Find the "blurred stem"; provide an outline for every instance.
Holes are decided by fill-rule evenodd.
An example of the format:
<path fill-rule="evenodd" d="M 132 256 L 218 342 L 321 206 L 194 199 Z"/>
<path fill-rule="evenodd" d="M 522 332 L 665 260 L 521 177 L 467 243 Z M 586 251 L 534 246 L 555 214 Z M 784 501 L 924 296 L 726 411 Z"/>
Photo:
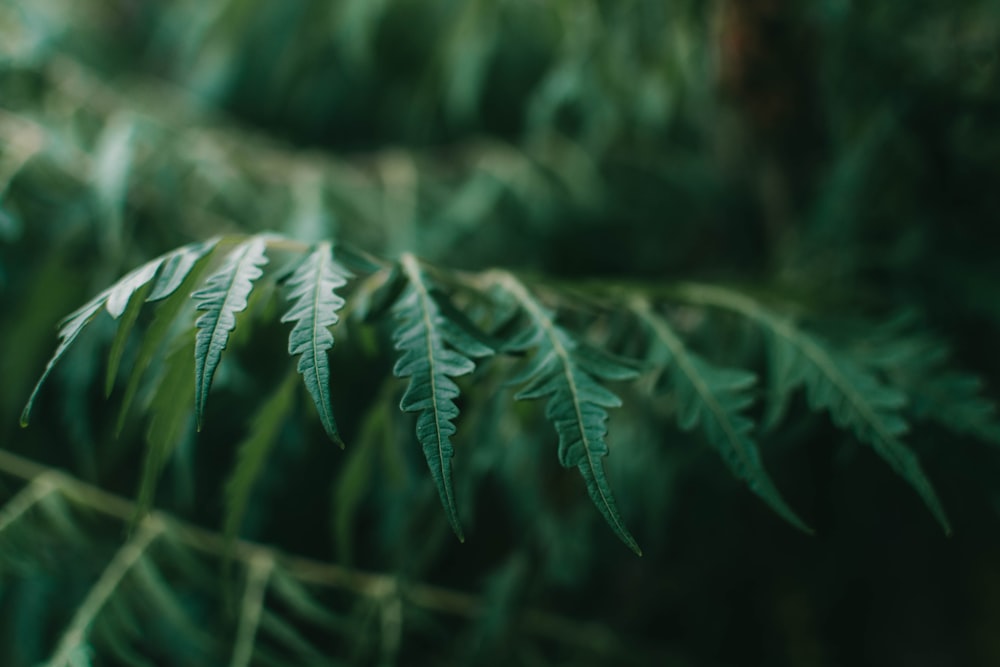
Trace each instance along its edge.
<path fill-rule="evenodd" d="M 388 590 L 396 591 L 402 601 L 428 611 L 466 618 L 477 618 L 486 611 L 482 599 L 474 595 L 417 582 L 401 582 L 392 574 L 372 573 L 288 554 L 267 546 L 240 539 L 233 544 L 217 533 L 154 510 L 149 513 L 140 525 L 139 533 L 123 546 L 92 591 L 80 613 L 98 611 L 119 581 L 155 537 L 165 532 L 189 547 L 220 559 L 229 556 L 247 565 L 248 569 L 261 574 L 261 564 L 278 565 L 302 583 L 346 591 L 382 603 Z M 0 449 L 0 472 L 38 484 L 50 484 L 67 498 L 86 507 L 129 524 L 135 516 L 138 508 L 135 502 L 107 492 L 55 469 Z M 635 654 L 642 652 L 601 624 L 582 622 L 539 610 L 527 609 L 521 614 L 525 630 L 540 638 L 605 655 Z M 76 631 L 76 624 L 69 629 Z"/>

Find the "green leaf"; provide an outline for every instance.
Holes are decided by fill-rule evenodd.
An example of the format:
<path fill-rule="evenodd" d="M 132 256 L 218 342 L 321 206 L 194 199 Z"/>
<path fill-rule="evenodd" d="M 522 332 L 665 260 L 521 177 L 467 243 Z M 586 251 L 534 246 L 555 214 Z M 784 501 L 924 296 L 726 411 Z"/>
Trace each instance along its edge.
<path fill-rule="evenodd" d="M 748 371 L 717 367 L 690 350 L 674 331 L 666 319 L 653 311 L 648 302 L 637 300 L 631 306 L 652 335 L 648 360 L 662 371 L 661 380 L 672 390 L 677 407 L 676 418 L 681 429 L 690 430 L 700 427 L 708 443 L 718 450 L 735 475 L 741 479 L 776 512 L 793 525 L 806 532 L 812 532 L 787 504 L 765 470 L 757 444 L 752 436 L 754 423 L 744 412 L 753 402 L 751 392 L 758 378 Z"/>
<path fill-rule="evenodd" d="M 297 379 L 294 373 L 290 373 L 261 407 L 250 424 L 247 437 L 238 447 L 236 464 L 226 483 L 226 503 L 224 523 L 224 534 L 228 543 L 232 544 L 238 534 L 253 486 L 259 478 L 270 453 L 276 443 L 294 402 Z"/>
<path fill-rule="evenodd" d="M 206 259 L 220 240 L 216 238 L 208 241 L 185 246 L 171 253 L 165 258 L 162 269 L 146 301 L 150 302 L 161 300 L 149 329 L 145 333 L 123 396 L 116 427 L 116 434 L 120 434 L 124 426 L 125 420 L 143 377 L 155 354 L 175 324 L 180 313 L 190 301 L 191 291 L 199 279 L 207 263 Z"/>
<path fill-rule="evenodd" d="M 163 267 L 151 293 L 147 298 L 150 303 L 167 298 L 180 288 L 191 273 L 196 264 L 216 247 L 220 241 L 220 237 L 215 237 L 206 241 L 186 245 L 168 254 L 163 261 Z"/>
<path fill-rule="evenodd" d="M 520 304 L 531 325 L 508 343 L 504 350 L 519 351 L 534 350 L 534 354 L 521 372 L 510 384 L 524 384 L 515 400 L 550 397 L 546 407 L 546 416 L 554 425 L 559 437 L 559 461 L 565 467 L 576 467 L 580 471 L 591 499 L 617 536 L 639 556 L 642 551 L 624 524 L 605 474 L 602 458 L 608 454 L 607 435 L 607 408 L 619 407 L 622 403 L 617 396 L 597 381 L 634 378 L 637 374 L 634 366 L 616 361 L 611 355 L 595 354 L 554 321 L 554 313 L 542 306 L 515 277 L 508 274 L 498 274 L 498 286 Z"/>
<path fill-rule="evenodd" d="M 453 378 L 471 373 L 476 367 L 471 358 L 492 355 L 493 350 L 469 335 L 444 317 L 415 258 L 405 253 L 401 260 L 402 269 L 409 281 L 394 309 L 398 324 L 393 336 L 395 348 L 402 353 L 392 371 L 397 378 L 411 378 L 400 404 L 402 411 L 419 412 L 416 431 L 450 523 L 459 539 L 465 541 L 458 517 L 451 477 L 451 459 L 454 453 L 450 438 L 456 431 L 453 421 L 460 413 L 455 401 L 461 393 Z"/>
<path fill-rule="evenodd" d="M 289 281 L 290 290 L 289 299 L 296 300 L 291 309 L 281 318 L 281 322 L 296 322 L 289 336 L 288 354 L 299 357 L 297 370 L 301 374 L 306 387 L 314 402 L 327 435 L 343 448 L 332 410 L 329 390 L 330 376 L 328 352 L 334 345 L 334 337 L 328 328 L 340 321 L 336 311 L 344 306 L 345 301 L 335 293 L 336 289 L 346 285 L 349 272 L 334 259 L 331 243 L 320 243 L 295 271 Z"/>
<path fill-rule="evenodd" d="M 120 318 L 125 311 L 134 293 L 142 288 L 153 279 L 167 255 L 150 261 L 127 274 L 113 285 L 99 294 L 86 304 L 63 320 L 59 333 L 60 343 L 41 376 L 28 400 L 21 417 L 21 426 L 28 426 L 31 409 L 43 384 L 56 364 L 87 325 L 96 315 L 103 306 L 114 320 Z M 124 340 L 116 340 L 109 363 L 115 366 L 116 371 Z M 138 314 L 137 310 L 125 324 L 124 338 L 128 332 Z"/>
<path fill-rule="evenodd" d="M 156 274 L 164 260 L 166 256 L 161 256 L 143 265 L 127 274 L 108 290 L 108 297 L 106 303 L 106 309 L 113 319 L 119 319 L 124 312 L 134 293 L 151 281 Z"/>
<path fill-rule="evenodd" d="M 129 300 L 128 305 L 123 313 L 110 349 L 105 378 L 105 396 L 109 397 L 112 392 L 129 335 L 137 320 L 146 298 L 152 287 L 152 283 L 146 283 Z"/>
<path fill-rule="evenodd" d="M 983 395 L 984 383 L 978 376 L 952 367 L 951 352 L 946 344 L 930 334 L 906 331 L 913 323 L 912 318 L 904 317 L 889 322 L 869 335 L 864 346 L 857 350 L 864 362 L 884 372 L 893 385 L 905 390 L 909 400 L 908 411 L 915 419 L 932 421 L 959 435 L 970 435 L 994 444 L 1000 444 L 1000 424 L 995 403 Z"/>
<path fill-rule="evenodd" d="M 915 489 L 946 532 L 950 533 L 950 524 L 934 489 L 915 455 L 900 439 L 909 429 L 902 412 L 906 404 L 906 396 L 885 383 L 850 356 L 742 295 L 718 287 L 687 284 L 676 291 L 684 298 L 737 312 L 757 322 L 767 334 L 770 365 L 771 405 L 765 423 L 775 425 L 784 412 L 790 397 L 799 387 L 804 387 L 810 409 L 827 411 L 835 425 L 851 432 L 862 442 L 866 443 Z"/>
<path fill-rule="evenodd" d="M 850 358 L 817 338 L 781 320 L 774 320 L 770 330 L 770 345 L 774 382 L 775 400 L 781 401 L 799 386 L 804 385 L 809 406 L 815 410 L 827 410 L 836 426 L 850 430 L 861 441 L 871 446 L 895 471 L 912 485 L 944 528 L 950 534 L 950 524 L 934 489 L 915 454 L 899 440 L 908 430 L 908 425 L 902 414 L 906 401 L 905 395 L 881 381 Z"/>
<path fill-rule="evenodd" d="M 56 350 L 36 384 L 22 412 L 20 423 L 22 427 L 28 426 L 31 412 L 34 403 L 44 383 L 55 366 L 86 326 L 96 315 L 105 304 L 110 293 L 110 289 L 102 292 L 86 304 L 68 316 L 61 325 L 58 335 L 60 342 Z"/>
<path fill-rule="evenodd" d="M 222 267 L 208 278 L 205 285 L 192 295 L 197 304 L 197 310 L 206 312 L 198 319 L 195 352 L 195 410 L 197 426 L 200 430 L 210 387 L 230 334 L 236 327 L 236 315 L 246 309 L 254 281 L 264 274 L 261 267 L 267 264 L 265 237 L 257 236 L 243 242 L 231 251 Z"/>

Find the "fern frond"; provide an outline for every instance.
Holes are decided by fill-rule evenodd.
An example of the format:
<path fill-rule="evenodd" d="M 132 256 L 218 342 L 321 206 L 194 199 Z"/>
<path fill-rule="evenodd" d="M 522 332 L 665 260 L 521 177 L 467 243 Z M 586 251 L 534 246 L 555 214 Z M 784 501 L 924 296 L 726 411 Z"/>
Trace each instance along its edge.
<path fill-rule="evenodd" d="M 932 421 L 958 435 L 970 435 L 994 444 L 1000 444 L 1000 421 L 995 403 L 983 395 L 984 383 L 981 378 L 971 373 L 951 367 L 951 352 L 947 344 L 930 334 L 905 331 L 912 323 L 912 318 L 902 317 L 890 322 L 880 328 L 859 351 L 865 362 L 883 371 L 894 385 L 904 388 L 909 398 L 908 412 L 917 420 Z"/>
<path fill-rule="evenodd" d="M 154 277 L 165 258 L 161 257 L 149 262 L 127 274 L 113 286 L 103 291 L 83 306 L 64 319 L 58 334 L 60 342 L 33 390 L 22 413 L 20 422 L 23 427 L 28 425 L 33 405 L 42 386 L 57 363 L 84 329 L 100 311 L 103 306 L 113 318 L 117 319 L 123 314 L 132 295 Z"/>
<path fill-rule="evenodd" d="M 663 373 L 662 377 L 673 390 L 677 408 L 677 423 L 684 431 L 700 427 L 708 443 L 718 450 L 735 475 L 741 479 L 776 512 L 791 524 L 806 532 L 812 532 L 787 504 L 764 468 L 757 444 L 752 435 L 754 423 L 744 412 L 753 402 L 751 390 L 757 382 L 756 374 L 746 371 L 715 366 L 689 349 L 676 333 L 665 318 L 654 312 L 647 301 L 638 298 L 629 305 L 652 335 L 648 361 Z"/>
<path fill-rule="evenodd" d="M 634 378 L 637 374 L 635 368 L 585 346 L 554 321 L 554 313 L 541 305 L 513 275 L 498 273 L 494 283 L 517 302 L 532 324 L 506 344 L 505 349 L 511 351 L 534 351 L 534 355 L 522 371 L 510 384 L 524 384 L 523 388 L 514 396 L 516 400 L 549 397 L 545 415 L 554 425 L 559 437 L 559 461 L 565 467 L 579 469 L 591 498 L 616 535 L 637 554 L 641 555 L 640 548 L 626 527 L 615 502 L 601 459 L 608 454 L 606 421 L 608 416 L 605 408 L 620 407 L 620 398 L 600 384 L 598 380 L 621 380 Z"/>
<path fill-rule="evenodd" d="M 162 301 L 157 308 L 152 324 L 143 336 L 121 403 L 115 432 L 120 434 L 124 426 L 125 420 L 143 377 L 155 354 L 167 337 L 182 309 L 189 303 L 192 289 L 199 279 L 207 263 L 207 258 L 221 240 L 217 237 L 204 242 L 189 244 L 169 254 L 164 260 L 162 270 L 145 301 L 150 302 Z"/>
<path fill-rule="evenodd" d="M 472 358 L 492 355 L 494 351 L 445 318 L 415 257 L 407 253 L 401 257 L 401 266 L 408 282 L 394 308 L 398 324 L 393 336 L 395 349 L 402 353 L 392 371 L 397 378 L 411 378 L 400 404 L 402 411 L 419 412 L 416 431 L 450 523 L 459 539 L 465 541 L 458 516 L 451 476 L 451 462 L 454 452 L 450 437 L 457 431 L 453 421 L 460 413 L 454 401 L 461 393 L 453 378 L 469 374 L 476 368 Z"/>
<path fill-rule="evenodd" d="M 201 429 L 207 397 L 214 375 L 227 344 L 229 336 L 236 326 L 236 315 L 246 309 L 254 281 L 263 275 L 262 267 L 268 262 L 265 252 L 267 245 L 265 237 L 256 236 L 244 241 L 231 251 L 222 267 L 208 278 L 205 285 L 192 295 L 197 304 L 197 310 L 206 312 L 196 321 L 197 328 L 195 352 L 195 410 L 197 427 Z"/>
<path fill-rule="evenodd" d="M 771 404 L 765 423 L 773 425 L 779 421 L 792 394 L 800 387 L 804 387 L 810 408 L 828 412 L 835 425 L 850 431 L 862 442 L 866 443 L 915 489 L 946 532 L 950 533 L 950 524 L 934 488 L 924 472 L 917 457 L 900 439 L 909 429 L 902 412 L 906 402 L 906 395 L 887 385 L 848 355 L 745 296 L 721 288 L 690 284 L 679 289 L 681 296 L 705 304 L 732 310 L 756 322 L 767 334 L 771 383 Z"/>
<path fill-rule="evenodd" d="M 345 300 L 336 294 L 335 290 L 346 285 L 349 272 L 334 259 L 332 245 L 328 241 L 318 244 L 313 252 L 308 255 L 289 280 L 290 291 L 289 298 L 296 300 L 291 309 L 281 318 L 281 322 L 296 322 L 289 336 L 289 355 L 300 357 L 297 368 L 316 407 L 327 435 L 343 448 L 332 410 L 329 390 L 330 376 L 328 352 L 334 345 L 334 337 L 328 328 L 340 321 L 336 311 L 344 306 Z"/>

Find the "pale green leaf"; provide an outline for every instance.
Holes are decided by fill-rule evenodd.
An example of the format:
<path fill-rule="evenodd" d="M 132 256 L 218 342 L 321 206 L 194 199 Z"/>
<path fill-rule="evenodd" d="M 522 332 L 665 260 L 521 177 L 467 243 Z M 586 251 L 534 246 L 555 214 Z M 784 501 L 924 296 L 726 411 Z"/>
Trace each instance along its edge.
<path fill-rule="evenodd" d="M 30 414 L 34 403 L 41 388 L 58 361 L 59 361 L 86 326 L 104 306 L 111 291 L 110 289 L 102 292 L 86 304 L 68 316 L 62 323 L 58 335 L 60 341 L 56 350 L 36 384 L 22 412 L 20 423 L 23 428 L 29 424 Z"/>
<path fill-rule="evenodd" d="M 208 278 L 205 285 L 192 295 L 197 304 L 197 310 L 206 312 L 196 322 L 197 329 L 195 352 L 195 407 L 196 421 L 200 430 L 209 389 L 231 333 L 236 325 L 236 315 L 246 309 L 254 281 L 264 274 L 261 267 L 268 262 L 266 255 L 266 239 L 258 236 L 242 242 L 230 252 L 221 268 Z"/>
<path fill-rule="evenodd" d="M 187 245 L 169 254 L 164 261 L 162 269 L 146 302 L 162 300 L 155 313 L 153 321 L 143 337 L 123 396 L 116 427 L 116 433 L 120 434 L 124 426 L 125 420 L 139 387 L 142 378 L 154 357 L 175 324 L 180 313 L 191 300 L 191 293 L 207 264 L 207 257 L 217 244 L 218 239 Z"/>
<path fill-rule="evenodd" d="M 289 336 L 289 355 L 300 356 L 297 368 L 316 407 L 325 430 L 331 439 L 343 447 L 332 411 L 330 396 L 330 374 L 328 352 L 334 345 L 334 337 L 328 328 L 340 321 L 336 311 L 343 307 L 345 301 L 335 293 L 336 289 L 346 285 L 349 272 L 334 259 L 331 243 L 320 243 L 306 258 L 289 280 L 289 299 L 296 300 L 291 309 L 281 318 L 281 322 L 296 322 Z"/>
<path fill-rule="evenodd" d="M 463 331 L 461 327 L 450 325 L 430 292 L 431 288 L 414 257 L 406 253 L 402 259 L 402 268 L 409 282 L 394 308 L 398 324 L 393 336 L 395 348 L 402 353 L 392 370 L 396 377 L 411 379 L 399 405 L 406 412 L 418 412 L 416 432 L 450 523 L 460 540 L 465 540 L 458 517 L 451 477 L 451 460 L 455 452 L 450 438 L 457 431 L 453 421 L 460 413 L 455 402 L 461 392 L 453 378 L 469 374 L 476 368 L 472 358 L 491 355 L 493 350 Z"/>

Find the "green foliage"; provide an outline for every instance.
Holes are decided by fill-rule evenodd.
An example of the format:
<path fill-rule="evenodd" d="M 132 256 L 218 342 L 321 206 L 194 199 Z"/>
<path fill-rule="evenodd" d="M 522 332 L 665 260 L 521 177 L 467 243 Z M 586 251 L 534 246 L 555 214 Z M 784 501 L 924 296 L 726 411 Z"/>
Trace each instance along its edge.
<path fill-rule="evenodd" d="M 806 532 L 811 531 L 788 506 L 764 469 L 758 446 L 752 436 L 754 421 L 745 413 L 754 401 L 752 390 L 757 381 L 756 374 L 743 370 L 717 367 L 689 349 L 664 317 L 653 311 L 648 302 L 637 300 L 632 308 L 650 332 L 651 340 L 647 361 L 662 371 L 656 384 L 673 392 L 676 408 L 676 421 L 681 429 L 690 430 L 700 426 L 708 443 L 718 449 L 735 474 L 742 479 L 782 517 Z"/>
<path fill-rule="evenodd" d="M 924 660 L 989 667 L 999 663 L 999 416 L 997 197 L 1000 11 L 988 0 L 889 5 L 776 1 L 370 0 L 185 0 L 169 3 L 38 0 L 0 5 L 0 475 L 0 664 L 189 665 L 616 665 L 907 665 Z"/>
<path fill-rule="evenodd" d="M 290 299 L 297 299 L 293 307 L 282 318 L 282 322 L 296 322 L 289 336 L 289 354 L 300 356 L 298 370 L 315 405 L 328 436 L 343 447 L 332 412 L 329 394 L 330 374 L 327 353 L 333 346 L 335 340 L 328 329 L 339 321 L 336 311 L 343 307 L 345 301 L 335 294 L 335 290 L 347 284 L 348 272 L 333 258 L 332 247 L 329 243 L 320 243 L 296 270 L 289 280 Z"/>
<path fill-rule="evenodd" d="M 559 462 L 567 468 L 578 468 L 592 500 L 613 530 L 631 550 L 641 555 L 640 548 L 625 526 L 616 504 L 604 470 L 602 458 L 608 454 L 606 435 L 607 408 L 620 407 L 619 397 L 601 385 L 599 381 L 632 379 L 637 374 L 635 368 L 580 343 L 567 331 L 555 323 L 554 313 L 542 306 L 515 277 L 503 273 L 497 280 L 498 287 L 511 297 L 526 314 L 529 325 L 506 342 L 506 348 L 513 352 L 533 351 L 532 359 L 520 373 L 509 381 L 514 385 L 524 385 L 515 396 L 517 400 L 550 397 L 546 407 L 546 416 L 554 425 L 559 437 Z"/>
<path fill-rule="evenodd" d="M 451 476 L 451 460 L 455 452 L 450 439 L 456 430 L 453 420 L 459 416 L 459 410 L 455 403 L 461 391 L 453 378 L 469 374 L 476 368 L 472 358 L 490 356 L 494 351 L 463 331 L 457 323 L 448 320 L 431 294 L 432 287 L 428 284 L 415 258 L 411 255 L 403 255 L 401 262 L 408 284 L 400 295 L 394 310 L 399 323 L 394 333 L 394 346 L 401 354 L 393 369 L 393 374 L 401 378 L 409 378 L 409 383 L 400 403 L 400 410 L 419 413 L 416 432 L 450 522 L 459 540 L 464 541 L 463 531 L 459 522 Z"/>
<path fill-rule="evenodd" d="M 200 431 L 209 389 L 231 332 L 236 327 L 236 315 L 246 309 L 253 282 L 264 274 L 260 267 L 267 263 L 265 255 L 265 239 L 253 238 L 239 244 L 228 254 L 222 267 L 208 278 L 204 287 L 191 294 L 197 303 L 197 310 L 206 311 L 196 322 L 198 330 L 195 349 L 195 411 L 197 423 Z"/>

